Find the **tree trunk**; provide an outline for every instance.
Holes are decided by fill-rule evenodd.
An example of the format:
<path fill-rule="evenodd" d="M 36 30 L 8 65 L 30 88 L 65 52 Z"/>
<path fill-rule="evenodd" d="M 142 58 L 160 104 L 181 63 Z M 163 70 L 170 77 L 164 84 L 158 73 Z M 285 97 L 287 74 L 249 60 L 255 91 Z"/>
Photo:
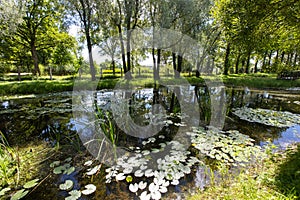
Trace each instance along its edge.
<path fill-rule="evenodd" d="M 285 62 L 284 61 L 285 52 L 283 51 L 281 55 L 281 63 Z"/>
<path fill-rule="evenodd" d="M 122 34 L 122 28 L 120 24 L 116 26 L 118 27 L 118 30 L 120 43 L 121 47 L 122 59 L 123 70 L 125 74 L 127 71 L 126 62 L 125 51 L 124 42 Z"/>
<path fill-rule="evenodd" d="M 296 66 L 297 62 L 298 55 L 299 54 L 295 53 L 294 62 L 293 61 L 293 66 Z"/>
<path fill-rule="evenodd" d="M 160 73 L 159 75 L 160 69 L 161 55 L 161 49 L 158 49 L 157 52 L 157 58 L 156 73 L 156 80 L 159 80 L 160 78 Z"/>
<path fill-rule="evenodd" d="M 243 74 L 245 71 L 245 62 L 246 62 L 244 57 L 243 56 L 242 62 L 242 66 Z"/>
<path fill-rule="evenodd" d="M 271 66 L 271 62 L 272 56 L 273 51 L 271 50 L 269 54 L 268 66 L 270 67 Z"/>
<path fill-rule="evenodd" d="M 247 74 L 249 74 L 250 64 L 251 51 L 249 51 L 248 54 L 247 58 L 247 62 L 245 72 Z"/>
<path fill-rule="evenodd" d="M 95 81 L 96 79 L 96 73 L 95 69 L 94 64 L 92 53 L 92 44 L 90 34 L 88 29 L 86 29 L 86 37 L 88 50 L 89 56 L 90 72 L 92 81 Z"/>
<path fill-rule="evenodd" d="M 259 60 L 257 56 L 255 63 L 254 69 L 254 73 L 257 73 L 258 71 L 258 62 Z"/>
<path fill-rule="evenodd" d="M 41 72 L 40 71 L 38 57 L 35 45 L 33 42 L 31 45 L 31 51 L 32 57 L 34 64 L 34 69 L 33 74 L 35 77 L 38 72 L 38 76 L 41 76 Z"/>
<path fill-rule="evenodd" d="M 175 72 L 175 78 L 179 78 L 180 76 L 180 74 L 182 70 L 182 63 L 183 59 L 181 55 L 178 55 L 177 58 L 177 68 Z"/>
<path fill-rule="evenodd" d="M 174 77 L 175 77 L 179 76 L 176 74 L 178 73 L 177 70 L 177 61 L 176 57 L 177 59 L 176 53 L 172 52 L 172 57 L 173 67 L 174 73 Z"/>
<path fill-rule="evenodd" d="M 199 78 L 200 76 L 200 63 L 197 59 L 196 66 L 197 70 L 196 71 L 196 77 Z"/>
<path fill-rule="evenodd" d="M 115 61 L 113 57 L 112 59 L 112 64 L 113 76 L 115 76 Z"/>
<path fill-rule="evenodd" d="M 289 65 L 293 65 L 292 64 L 293 60 L 292 62 L 294 55 L 294 53 L 291 53 L 289 63 Z"/>
<path fill-rule="evenodd" d="M 230 43 L 228 43 L 226 49 L 226 51 L 224 63 L 224 73 L 222 74 L 227 75 L 228 75 L 228 73 L 230 66 L 229 60 L 230 48 Z"/>
<path fill-rule="evenodd" d="M 241 55 L 240 53 L 239 53 L 236 60 L 235 67 L 235 74 L 238 74 L 239 73 L 238 69 L 239 71 L 239 63 Z"/>
<path fill-rule="evenodd" d="M 131 68 L 131 47 L 130 43 L 131 39 L 131 32 L 128 28 L 127 33 L 126 49 L 128 51 L 126 52 L 127 58 L 127 71 L 125 71 L 125 78 L 128 79 L 132 79 L 131 70 L 130 72 Z"/>
<path fill-rule="evenodd" d="M 155 48 L 152 48 L 152 53 L 153 67 L 153 76 L 155 81 L 156 79 L 156 73 L 157 75 L 156 70 L 157 70 L 156 65 L 155 50 Z"/>
<path fill-rule="evenodd" d="M 263 68 L 263 71 L 266 65 L 266 63 L 267 51 L 264 53 L 263 62 L 262 70 Z"/>

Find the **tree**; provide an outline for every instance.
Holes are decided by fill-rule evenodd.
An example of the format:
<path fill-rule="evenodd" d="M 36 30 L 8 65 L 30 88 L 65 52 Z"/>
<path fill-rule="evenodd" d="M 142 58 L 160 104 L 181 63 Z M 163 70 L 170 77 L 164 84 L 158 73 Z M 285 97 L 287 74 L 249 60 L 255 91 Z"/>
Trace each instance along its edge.
<path fill-rule="evenodd" d="M 19 24 L 22 22 L 22 17 L 24 13 L 24 5 L 23 1 L 19 0 L 20 1 L 8 0 L 4 0 L 6 1 L 1 1 L 0 6 L 0 29 L 1 29 L 0 33 L 0 37 L 4 35 L 8 35 L 14 32 Z"/>
<path fill-rule="evenodd" d="M 101 2 L 96 0 L 68 0 L 67 3 L 66 3 L 72 17 L 77 16 L 77 21 L 79 21 L 85 36 L 87 47 L 88 49 L 89 61 L 91 77 L 92 81 L 96 80 L 96 72 L 94 64 L 92 52 L 92 48 L 96 41 L 96 33 L 99 32 L 99 19 L 97 15 L 99 15 L 98 11 L 97 10 L 97 4 L 101 4 Z"/>

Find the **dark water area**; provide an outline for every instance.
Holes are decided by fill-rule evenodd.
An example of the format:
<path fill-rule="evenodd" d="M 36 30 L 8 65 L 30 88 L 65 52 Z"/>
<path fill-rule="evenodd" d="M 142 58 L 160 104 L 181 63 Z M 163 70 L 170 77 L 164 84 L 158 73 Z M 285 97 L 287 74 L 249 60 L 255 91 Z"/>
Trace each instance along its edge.
<path fill-rule="evenodd" d="M 148 138 L 146 127 L 154 123 L 159 127 L 158 135 L 164 135 L 164 140 L 171 140 L 180 128 L 180 124 L 191 125 L 197 123 L 201 126 L 215 126 L 224 130 L 237 130 L 255 139 L 256 144 L 263 146 L 269 141 L 283 148 L 294 142 L 300 142 L 300 125 L 284 128 L 279 128 L 241 120 L 232 113 L 232 109 L 241 107 L 260 108 L 281 111 L 286 111 L 296 114 L 300 114 L 300 92 L 292 91 L 250 90 L 246 88 L 239 89 L 218 87 L 214 88 L 198 87 L 192 86 L 184 90 L 179 87 L 168 88 L 164 87 L 153 89 L 140 89 L 133 91 L 121 91 L 101 90 L 93 94 L 91 98 L 84 99 L 85 94 L 75 94 L 67 92 L 18 98 L 12 98 L 0 101 L 0 131 L 4 134 L 11 146 L 21 146 L 33 140 L 43 141 L 54 147 L 58 144 L 62 145 L 73 142 L 78 136 L 78 116 L 74 116 L 72 111 L 78 109 L 74 103 L 74 95 L 88 105 L 89 103 L 97 105 L 91 116 L 96 116 L 100 109 L 102 113 L 110 112 L 114 99 L 128 99 L 128 114 L 131 118 L 130 122 L 136 124 L 137 129 L 131 129 L 122 124 L 118 124 L 122 119 L 122 102 L 114 102 L 117 114 L 111 116 L 117 122 L 119 131 L 117 145 L 126 148 L 133 146 L 143 147 L 143 138 Z M 79 189 L 85 180 L 79 177 L 84 173 L 78 170 L 70 176 L 59 175 L 54 182 L 46 182 L 35 192 L 29 195 L 28 199 L 63 199 L 68 193 L 57 190 L 58 185 L 66 179 L 72 179 L 76 183 L 75 188 Z M 204 187 L 202 178 L 198 168 L 196 174 L 187 177 L 180 182 L 184 187 L 177 186 L 173 188 L 174 193 L 181 192 L 191 184 L 195 187 Z M 103 189 L 90 198 L 85 197 L 80 199 L 98 199 L 110 193 L 115 189 L 105 187 L 105 179 L 97 182 Z M 176 115 L 185 109 L 196 114 L 191 117 Z M 134 130 L 142 132 L 140 136 L 124 134 Z M 171 120 L 175 125 L 164 127 L 162 121 Z M 88 121 L 90 116 L 78 115 L 83 121 Z M 77 150 L 84 150 L 82 144 Z M 80 137 L 83 143 L 85 138 Z M 133 197 L 129 195 L 124 199 Z"/>

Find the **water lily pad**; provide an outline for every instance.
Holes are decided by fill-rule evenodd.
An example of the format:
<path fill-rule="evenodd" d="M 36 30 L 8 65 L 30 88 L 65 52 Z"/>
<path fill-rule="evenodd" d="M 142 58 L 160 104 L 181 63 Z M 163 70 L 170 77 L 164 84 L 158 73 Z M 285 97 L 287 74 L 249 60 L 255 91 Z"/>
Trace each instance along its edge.
<path fill-rule="evenodd" d="M 141 193 L 140 198 L 142 200 L 150 200 L 151 198 L 151 194 L 148 194 L 147 191 L 145 191 Z"/>
<path fill-rule="evenodd" d="M 72 180 L 66 180 L 65 183 L 59 185 L 59 188 L 62 190 L 68 190 L 72 189 L 74 184 Z"/>
<path fill-rule="evenodd" d="M 93 162 L 94 161 L 90 160 L 88 162 L 87 160 L 84 164 L 84 166 L 91 166 Z"/>
<path fill-rule="evenodd" d="M 147 177 L 151 177 L 155 174 L 154 173 L 152 169 L 147 169 L 145 172 L 145 176 Z"/>
<path fill-rule="evenodd" d="M 64 171 L 64 174 L 70 175 L 71 174 L 75 171 L 75 167 L 71 167 L 67 169 Z"/>
<path fill-rule="evenodd" d="M 116 180 L 119 181 L 124 180 L 126 177 L 124 173 L 120 173 L 116 175 Z"/>
<path fill-rule="evenodd" d="M 32 180 L 24 184 L 26 185 L 22 186 L 26 189 L 31 188 L 37 185 L 39 180 L 40 179 L 36 179 Z"/>
<path fill-rule="evenodd" d="M 134 193 L 138 191 L 139 187 L 140 186 L 136 183 L 134 184 L 130 184 L 129 186 L 129 190 Z"/>
<path fill-rule="evenodd" d="M 300 115 L 298 114 L 294 114 L 290 112 L 284 111 L 279 111 L 264 109 L 259 108 L 255 109 L 246 107 L 241 107 L 243 108 L 238 108 L 233 110 L 233 114 L 234 114 L 240 118 L 240 119 L 245 120 L 250 122 L 254 122 L 264 124 L 270 126 L 281 127 L 279 128 L 286 127 L 290 127 L 292 126 L 300 123 Z"/>
<path fill-rule="evenodd" d="M 82 191 L 82 194 L 87 195 L 89 195 L 95 192 L 96 190 L 96 186 L 92 184 L 89 184 L 85 186 L 86 189 Z"/>
<path fill-rule="evenodd" d="M 142 190 L 145 189 L 147 186 L 147 182 L 145 182 L 141 181 L 138 186 L 140 187 L 138 188 Z"/>
<path fill-rule="evenodd" d="M 69 193 L 71 196 L 65 198 L 65 200 L 76 200 L 80 198 L 81 196 L 81 191 L 75 190 L 70 191 Z"/>
<path fill-rule="evenodd" d="M 55 161 L 51 163 L 50 166 L 52 168 L 60 165 L 60 161 Z"/>
<path fill-rule="evenodd" d="M 93 168 L 88 170 L 87 175 L 91 176 L 92 175 L 96 174 L 101 167 L 101 165 L 98 165 Z"/>
<path fill-rule="evenodd" d="M 69 162 L 73 159 L 70 157 L 67 158 L 63 161 L 68 162 Z"/>
<path fill-rule="evenodd" d="M 134 175 L 137 177 L 142 177 L 144 174 L 142 170 L 138 170 L 136 171 L 135 171 Z"/>
<path fill-rule="evenodd" d="M 3 188 L 0 192 L 0 196 L 6 195 L 4 194 L 12 189 L 10 188 Z"/>
<path fill-rule="evenodd" d="M 55 167 L 53 170 L 54 175 L 55 174 L 59 174 L 63 173 L 63 171 L 67 168 L 64 166 L 57 166 L 59 167 Z"/>
<path fill-rule="evenodd" d="M 11 198 L 11 200 L 18 200 L 26 196 L 29 192 L 28 190 L 22 189 L 20 190 L 18 190 Z"/>

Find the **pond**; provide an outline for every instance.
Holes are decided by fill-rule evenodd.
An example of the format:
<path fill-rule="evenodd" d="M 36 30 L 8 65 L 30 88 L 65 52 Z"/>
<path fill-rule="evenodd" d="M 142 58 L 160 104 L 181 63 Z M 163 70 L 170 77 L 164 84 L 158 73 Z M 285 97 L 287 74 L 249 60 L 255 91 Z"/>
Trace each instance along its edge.
<path fill-rule="evenodd" d="M 58 188 L 67 180 L 73 180 L 73 189 L 82 190 L 87 183 L 92 183 L 97 187 L 97 191 L 91 195 L 82 195 L 79 199 L 138 199 L 135 193 L 144 198 L 158 198 L 162 195 L 166 198 L 184 198 L 185 194 L 206 186 L 209 181 L 204 174 L 205 166 L 197 164 L 208 161 L 199 161 L 199 157 L 191 147 L 191 143 L 202 153 L 206 152 L 198 142 L 204 138 L 194 133 L 211 134 L 218 137 L 224 137 L 214 131 L 214 127 L 222 131 L 229 139 L 241 137 L 241 141 L 248 142 L 254 139 L 253 143 L 262 147 L 271 141 L 280 148 L 284 148 L 291 143 L 300 142 L 300 93 L 296 91 L 249 90 L 248 88 L 202 87 L 189 86 L 184 88 L 175 86 L 154 88 L 130 90 L 102 90 L 95 93 L 73 93 L 69 92 L 4 99 L 0 103 L 0 130 L 7 139 L 9 144 L 13 147 L 21 147 L 34 142 L 45 144 L 56 150 L 49 155 L 43 165 L 39 178 L 44 180 L 25 198 L 32 199 L 63 199 L 70 194 Z M 163 168 L 170 159 L 179 159 L 177 166 L 181 167 L 173 174 L 169 172 L 170 177 L 159 178 L 155 171 Z M 96 158 L 105 164 L 94 161 L 90 167 L 83 164 L 87 161 Z M 60 165 L 67 166 L 58 173 L 53 173 L 54 169 Z M 225 159 L 226 155 L 216 153 L 210 157 L 217 158 L 221 156 Z M 231 156 L 226 162 L 233 163 L 243 158 L 238 157 L 231 161 Z M 60 159 L 60 164 L 49 167 L 50 163 Z M 161 183 L 155 185 L 147 179 L 152 179 Z M 267 114 L 279 117 L 270 119 Z M 136 170 L 143 165 L 144 170 Z M 209 140 L 205 138 L 207 148 Z M 74 165 L 74 170 L 67 172 Z M 73 159 L 61 161 L 69 157 Z M 174 178 L 177 174 L 181 174 L 178 178 Z M 185 133 L 190 133 L 188 139 Z M 152 160 L 161 161 L 158 164 Z M 204 128 L 195 130 L 199 126 Z"/>

